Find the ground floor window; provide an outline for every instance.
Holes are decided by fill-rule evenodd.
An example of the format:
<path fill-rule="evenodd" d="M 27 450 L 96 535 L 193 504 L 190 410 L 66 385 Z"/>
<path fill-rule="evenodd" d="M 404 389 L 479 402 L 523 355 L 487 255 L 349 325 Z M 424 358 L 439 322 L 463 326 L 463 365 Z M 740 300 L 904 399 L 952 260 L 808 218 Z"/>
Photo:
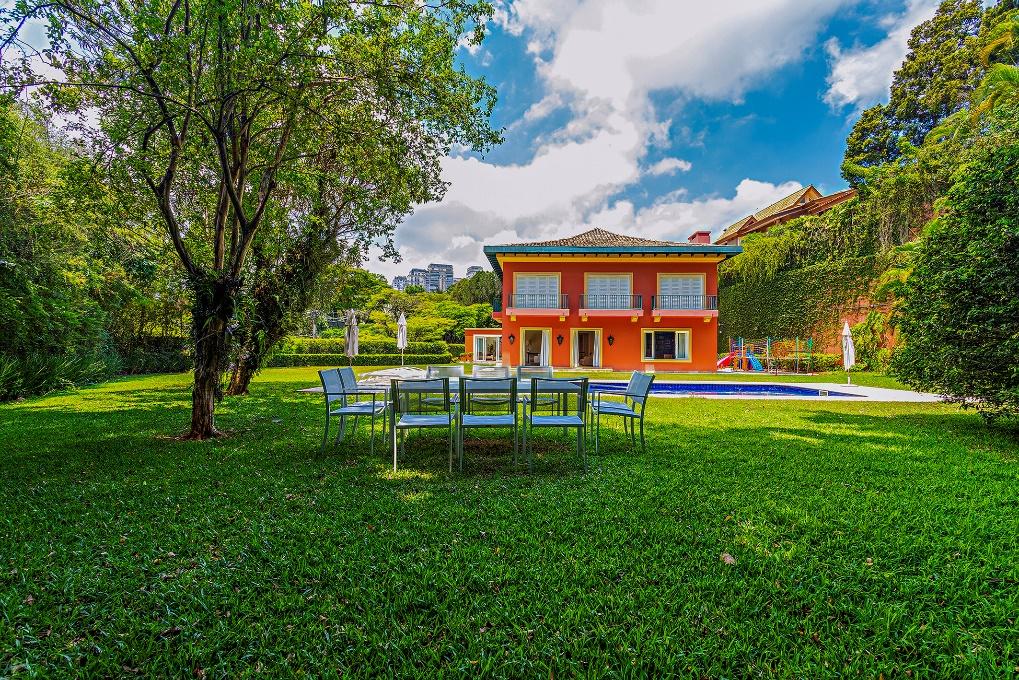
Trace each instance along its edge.
<path fill-rule="evenodd" d="M 690 360 L 690 330 L 672 330 L 647 330 L 643 332 L 643 357 L 644 361 L 663 360 Z"/>
<path fill-rule="evenodd" d="M 501 359 L 501 337 L 494 335 L 474 335 L 473 361 L 478 362 L 499 362 Z"/>

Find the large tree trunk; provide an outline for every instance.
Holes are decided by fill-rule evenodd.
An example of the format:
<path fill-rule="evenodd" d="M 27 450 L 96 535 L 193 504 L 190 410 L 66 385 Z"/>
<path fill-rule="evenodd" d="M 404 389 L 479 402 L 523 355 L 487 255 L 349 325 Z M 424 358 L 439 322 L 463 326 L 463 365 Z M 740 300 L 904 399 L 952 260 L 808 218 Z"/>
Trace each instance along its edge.
<path fill-rule="evenodd" d="M 233 315 L 240 282 L 226 278 L 210 280 L 199 280 L 194 282 L 195 298 L 193 313 L 193 329 L 195 352 L 195 360 L 191 426 L 184 439 L 202 440 L 218 436 L 222 433 L 216 428 L 214 416 L 215 404 L 220 396 L 220 380 L 227 351 L 229 323 Z"/>

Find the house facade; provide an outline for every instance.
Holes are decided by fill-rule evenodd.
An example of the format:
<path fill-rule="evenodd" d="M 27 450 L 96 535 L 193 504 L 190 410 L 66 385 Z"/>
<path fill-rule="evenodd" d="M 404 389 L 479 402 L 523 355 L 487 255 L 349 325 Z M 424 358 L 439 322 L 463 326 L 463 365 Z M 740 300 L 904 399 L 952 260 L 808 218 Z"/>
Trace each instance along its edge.
<path fill-rule="evenodd" d="M 717 293 L 717 264 L 741 251 L 740 247 L 711 244 L 709 232 L 696 232 L 687 243 L 648 240 L 595 229 L 561 240 L 484 247 L 485 253 L 504 286 L 493 315 L 502 325 L 501 329 L 469 329 L 465 341 L 474 361 L 490 361 L 510 365 L 549 365 L 559 368 L 608 368 L 619 370 L 680 371 L 713 371 L 716 367 L 718 320 Z"/>

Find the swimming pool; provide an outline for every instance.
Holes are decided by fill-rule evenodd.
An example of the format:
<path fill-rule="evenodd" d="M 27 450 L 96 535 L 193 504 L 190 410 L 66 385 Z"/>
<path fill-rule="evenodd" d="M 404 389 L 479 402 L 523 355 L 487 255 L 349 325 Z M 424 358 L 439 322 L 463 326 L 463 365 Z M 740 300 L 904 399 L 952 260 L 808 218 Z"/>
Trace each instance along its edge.
<path fill-rule="evenodd" d="M 810 397 L 814 398 L 835 397 L 866 398 L 861 395 L 836 391 L 777 383 L 771 384 L 730 382 L 726 383 L 694 382 L 657 382 L 652 385 L 651 394 L 681 396 L 736 396 L 759 397 Z M 623 391 L 625 387 L 625 382 L 598 381 L 590 383 L 590 390 Z"/>

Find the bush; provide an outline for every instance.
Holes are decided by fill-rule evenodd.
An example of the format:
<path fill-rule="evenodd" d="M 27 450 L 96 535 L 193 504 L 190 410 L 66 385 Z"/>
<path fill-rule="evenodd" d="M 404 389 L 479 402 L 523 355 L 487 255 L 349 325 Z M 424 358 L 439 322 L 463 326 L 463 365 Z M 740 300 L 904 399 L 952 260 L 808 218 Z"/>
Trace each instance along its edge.
<path fill-rule="evenodd" d="M 274 354 L 268 361 L 268 367 L 344 366 L 350 365 L 350 359 L 343 354 L 311 353 L 296 353 L 284 354 Z M 360 354 L 353 359 L 353 366 L 401 366 L 401 354 Z M 431 354 L 406 354 L 403 358 L 404 365 L 424 365 L 447 364 L 452 363 L 453 357 L 447 352 Z"/>
<path fill-rule="evenodd" d="M 462 343 L 448 343 L 448 350 L 453 356 L 458 358 L 464 356 L 466 353 L 466 345 Z"/>
<path fill-rule="evenodd" d="M 282 341 L 277 351 L 284 354 L 343 354 L 345 349 L 345 343 L 343 338 L 315 338 L 291 337 Z M 358 340 L 359 355 L 394 354 L 399 356 L 400 351 L 396 346 L 395 339 L 378 340 L 374 339 Z M 443 354 L 449 352 L 455 354 L 445 342 L 437 341 L 428 342 L 409 342 L 405 354 Z"/>
<path fill-rule="evenodd" d="M 984 152 L 960 175 L 941 206 L 942 214 L 929 225 L 915 252 L 912 271 L 906 282 L 899 326 L 904 342 L 892 358 L 892 373 L 916 389 L 946 395 L 950 401 L 975 408 L 988 419 L 1019 415 L 1019 373 L 1016 369 L 1016 358 L 1019 353 L 1019 154 L 1019 146 L 1008 146 Z"/>
<path fill-rule="evenodd" d="M 0 355 L 0 401 L 9 401 L 20 397 L 43 394 L 56 389 L 66 389 L 82 385 L 101 382 L 111 377 L 116 372 L 116 356 L 98 353 L 90 355 L 71 357 L 55 355 L 32 355 L 26 358 L 15 357 L 8 355 Z"/>

